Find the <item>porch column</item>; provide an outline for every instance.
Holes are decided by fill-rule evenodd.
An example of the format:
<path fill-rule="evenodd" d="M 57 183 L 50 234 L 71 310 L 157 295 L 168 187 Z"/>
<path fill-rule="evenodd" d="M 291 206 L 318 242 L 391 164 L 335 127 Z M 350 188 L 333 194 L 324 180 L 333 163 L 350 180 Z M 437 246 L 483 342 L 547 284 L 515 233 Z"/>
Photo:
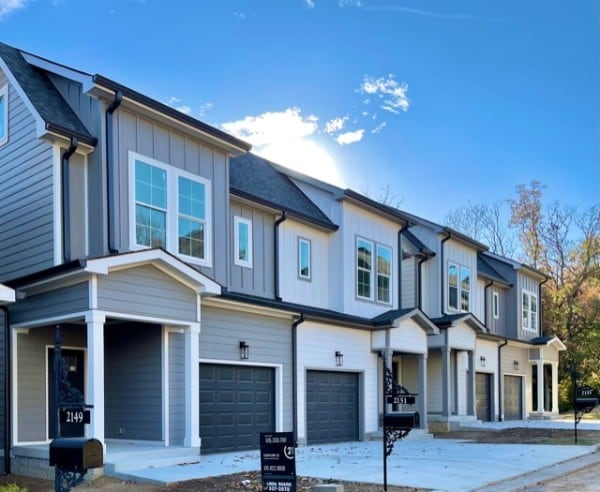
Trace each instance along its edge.
<path fill-rule="evenodd" d="M 200 323 L 194 323 L 184 328 L 185 344 L 185 429 L 184 446 L 189 447 L 200 447 L 199 424 L 199 343 Z"/>
<path fill-rule="evenodd" d="M 89 311 L 86 315 L 85 320 L 87 324 L 87 352 L 86 383 L 87 389 L 86 404 L 92 405 L 90 424 L 86 426 L 86 437 L 91 438 L 96 438 L 104 444 L 105 434 L 105 402 L 104 393 L 105 389 L 104 378 L 104 325 L 106 317 L 97 311 Z"/>
<path fill-rule="evenodd" d="M 553 414 L 559 414 L 559 407 L 558 384 L 558 362 L 552 362 L 551 366 L 552 368 L 552 401 L 551 410 Z"/>
<path fill-rule="evenodd" d="M 420 354 L 418 357 L 418 394 L 417 401 L 418 403 L 417 408 L 420 415 L 420 429 L 427 429 L 427 363 L 427 354 Z"/>
<path fill-rule="evenodd" d="M 545 396 L 544 391 L 544 381 L 543 360 L 539 359 L 536 364 L 537 366 L 537 409 L 534 409 L 538 414 L 543 415 L 544 411 L 544 400 Z"/>
<path fill-rule="evenodd" d="M 467 415 L 473 416 L 476 414 L 475 385 L 476 380 L 475 373 L 475 366 L 474 351 L 470 350 L 472 351 L 467 351 L 468 364 L 467 381 Z"/>
<path fill-rule="evenodd" d="M 450 347 L 446 346 L 441 348 L 442 356 L 442 416 L 449 417 L 451 413 L 450 410 L 450 402 L 451 382 L 450 378 L 451 372 L 451 356 L 450 358 L 451 351 Z"/>

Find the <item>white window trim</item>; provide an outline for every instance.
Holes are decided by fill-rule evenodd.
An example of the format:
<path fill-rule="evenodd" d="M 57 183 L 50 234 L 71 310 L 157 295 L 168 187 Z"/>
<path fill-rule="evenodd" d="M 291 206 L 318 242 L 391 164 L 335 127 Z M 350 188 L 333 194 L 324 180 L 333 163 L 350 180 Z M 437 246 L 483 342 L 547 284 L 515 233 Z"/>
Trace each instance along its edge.
<path fill-rule="evenodd" d="M 472 269 L 466 266 L 456 263 L 452 261 L 448 261 L 446 272 L 446 287 L 447 298 L 446 303 L 448 311 L 457 312 L 470 312 L 473 289 L 472 288 Z M 451 266 L 457 267 L 457 307 L 450 306 L 450 295 L 449 272 Z M 463 292 L 461 279 L 463 270 L 468 270 L 470 282 L 469 283 L 469 303 L 467 311 L 462 309 L 462 292 Z"/>
<path fill-rule="evenodd" d="M 492 310 L 493 318 L 495 319 L 499 319 L 500 315 L 500 306 L 499 301 L 500 303 L 499 293 L 495 291 L 492 294 Z"/>
<path fill-rule="evenodd" d="M 166 250 L 190 263 L 208 267 L 212 267 L 212 231 L 213 227 L 212 210 L 212 189 L 210 180 L 174 167 L 152 158 L 129 150 L 128 156 L 129 186 L 129 198 L 128 202 L 129 212 L 129 245 L 131 250 L 139 250 L 148 249 L 148 246 L 136 244 L 135 191 L 135 160 L 139 160 L 151 165 L 165 170 L 167 174 L 166 238 Z M 203 184 L 205 188 L 205 253 L 204 259 L 194 257 L 179 253 L 178 248 L 178 219 L 179 215 L 178 198 L 178 180 L 180 176 Z"/>
<path fill-rule="evenodd" d="M 374 297 L 373 295 L 374 287 L 374 262 L 375 246 L 373 242 L 357 235 L 355 242 L 355 294 L 357 299 L 364 300 L 368 300 L 373 301 Z M 360 241 L 367 243 L 371 246 L 371 267 L 369 271 L 370 279 L 370 286 L 369 297 L 359 295 L 358 288 L 358 274 L 359 270 L 358 259 L 359 251 L 358 246 Z M 361 268 L 360 270 L 368 271 L 365 269 Z"/>
<path fill-rule="evenodd" d="M 298 259 L 297 263 L 298 271 L 298 278 L 305 281 L 312 281 L 312 245 L 310 240 L 302 237 L 298 237 L 297 254 Z M 308 248 L 308 275 L 302 275 L 302 265 L 301 261 L 302 257 L 301 252 L 301 248 L 302 244 L 306 244 Z"/>
<path fill-rule="evenodd" d="M 253 243 L 252 238 L 253 234 L 252 229 L 252 221 L 238 216 L 234 216 L 234 261 L 235 265 L 242 267 L 251 268 L 253 267 L 253 257 L 252 253 L 253 249 Z M 248 228 L 248 259 L 244 260 L 239 258 L 239 224 L 245 224 Z"/>
<path fill-rule="evenodd" d="M 393 248 L 386 246 L 382 244 L 376 243 L 375 248 L 374 268 L 375 274 L 375 283 L 374 288 L 376 291 L 376 298 L 377 302 L 383 304 L 390 305 L 392 304 L 393 294 Z M 389 300 L 387 301 L 379 299 L 379 290 L 378 288 L 379 284 L 378 280 L 380 276 L 378 269 L 378 253 L 379 249 L 387 249 L 390 253 L 390 271 L 389 275 L 381 275 L 382 277 L 387 276 L 389 279 Z"/>
<path fill-rule="evenodd" d="M 0 114 L 0 117 L 3 121 L 4 135 L 0 136 L 0 146 L 4 145 L 8 140 L 8 114 L 9 110 L 8 91 L 8 84 L 4 84 L 0 89 L 0 98 L 4 98 L 5 101 L 3 114 Z"/>
<path fill-rule="evenodd" d="M 538 332 L 539 322 L 539 300 L 537 294 L 531 291 L 522 288 L 521 301 L 521 319 L 522 329 L 529 332 L 536 333 Z M 532 300 L 534 297 L 536 301 L 535 322 L 536 327 L 532 328 L 531 326 Z M 523 311 L 523 296 L 527 296 L 527 307 L 528 311 L 527 321 L 526 325 L 524 322 Z"/>

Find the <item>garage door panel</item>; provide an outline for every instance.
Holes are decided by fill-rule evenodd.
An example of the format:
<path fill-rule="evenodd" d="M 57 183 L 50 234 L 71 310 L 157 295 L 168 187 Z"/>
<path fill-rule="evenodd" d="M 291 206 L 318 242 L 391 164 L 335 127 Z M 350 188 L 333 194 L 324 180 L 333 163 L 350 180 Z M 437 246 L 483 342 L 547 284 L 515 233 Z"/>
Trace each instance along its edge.
<path fill-rule="evenodd" d="M 490 421 L 491 409 L 491 390 L 490 375 L 486 373 L 476 373 L 476 386 L 475 390 L 476 394 L 476 414 L 478 419 L 484 421 Z"/>
<path fill-rule="evenodd" d="M 518 376 L 505 376 L 504 381 L 504 414 L 505 420 L 518 420 L 522 419 L 522 378 Z"/>

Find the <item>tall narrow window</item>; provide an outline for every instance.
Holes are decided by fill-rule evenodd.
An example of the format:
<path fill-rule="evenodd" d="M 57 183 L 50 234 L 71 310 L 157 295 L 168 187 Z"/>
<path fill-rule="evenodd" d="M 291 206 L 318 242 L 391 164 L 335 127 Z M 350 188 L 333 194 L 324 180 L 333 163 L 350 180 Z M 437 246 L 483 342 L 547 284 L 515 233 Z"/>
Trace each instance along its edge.
<path fill-rule="evenodd" d="M 529 300 L 530 298 L 528 293 L 524 291 L 522 294 L 522 328 L 525 329 L 529 329 Z"/>
<path fill-rule="evenodd" d="M 493 292 L 492 299 L 492 304 L 493 318 L 495 319 L 499 319 L 499 293 L 497 292 Z"/>
<path fill-rule="evenodd" d="M 537 307 L 537 296 L 533 294 L 530 294 L 530 329 L 534 331 L 537 331 L 538 308 Z"/>
<path fill-rule="evenodd" d="M 376 247 L 377 261 L 377 302 L 391 303 L 391 270 L 392 252 L 390 248 L 378 244 Z"/>
<path fill-rule="evenodd" d="M 460 283 L 461 303 L 461 311 L 468 312 L 470 309 L 470 296 L 471 288 L 470 290 L 471 278 L 470 269 L 465 267 L 461 266 L 460 271 L 460 275 L 461 279 Z"/>
<path fill-rule="evenodd" d="M 447 280 L 448 284 L 448 299 L 447 304 L 449 310 L 467 312 L 470 310 L 471 276 L 471 272 L 469 268 L 448 262 Z"/>
<path fill-rule="evenodd" d="M 149 247 L 159 247 L 166 248 L 166 222 L 167 200 L 167 176 L 165 170 L 139 160 L 135 160 L 135 209 L 136 231 L 136 244 Z"/>
<path fill-rule="evenodd" d="M 4 144 L 8 139 L 8 87 L 9 86 L 5 85 L 0 88 L 0 145 Z"/>
<path fill-rule="evenodd" d="M 308 239 L 298 238 L 298 274 L 299 278 L 306 280 L 311 280 L 311 243 Z"/>
<path fill-rule="evenodd" d="M 373 245 L 371 242 L 358 238 L 356 245 L 357 273 L 357 297 L 368 299 L 373 299 L 372 290 L 372 267 Z"/>
<path fill-rule="evenodd" d="M 457 265 L 450 263 L 448 266 L 448 305 L 449 309 L 458 310 L 458 293 L 459 289 L 458 280 L 458 273 L 459 269 Z"/>
<path fill-rule="evenodd" d="M 236 216 L 234 218 L 234 240 L 235 254 L 234 263 L 239 266 L 250 268 L 252 268 L 252 221 Z"/>
<path fill-rule="evenodd" d="M 205 231 L 206 227 L 206 192 L 204 184 L 184 177 L 178 176 L 178 245 L 179 253 L 191 257 L 201 259 L 205 259 L 206 237 Z"/>

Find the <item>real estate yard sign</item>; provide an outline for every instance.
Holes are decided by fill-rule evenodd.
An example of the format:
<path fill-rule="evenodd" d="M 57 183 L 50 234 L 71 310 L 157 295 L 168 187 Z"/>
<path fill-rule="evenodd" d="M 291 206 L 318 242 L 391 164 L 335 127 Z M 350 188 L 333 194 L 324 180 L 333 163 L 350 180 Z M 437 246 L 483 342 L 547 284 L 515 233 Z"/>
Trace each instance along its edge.
<path fill-rule="evenodd" d="M 270 492 L 296 492 L 295 448 L 293 434 L 292 432 L 277 432 L 273 433 L 260 433 L 261 462 L 261 469 L 263 490 Z"/>

